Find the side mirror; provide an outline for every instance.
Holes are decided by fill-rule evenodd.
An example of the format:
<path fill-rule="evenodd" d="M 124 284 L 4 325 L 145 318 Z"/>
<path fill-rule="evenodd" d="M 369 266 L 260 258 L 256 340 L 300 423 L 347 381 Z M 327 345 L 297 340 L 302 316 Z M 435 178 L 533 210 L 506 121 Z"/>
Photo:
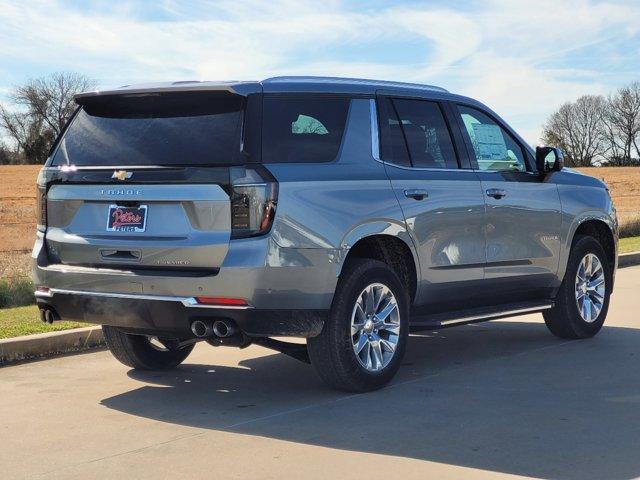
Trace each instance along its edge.
<path fill-rule="evenodd" d="M 542 147 L 538 146 L 536 149 L 536 166 L 540 175 L 544 175 L 550 172 L 559 171 L 563 169 L 564 165 L 564 159 L 562 151 L 560 149 L 552 147 Z"/>

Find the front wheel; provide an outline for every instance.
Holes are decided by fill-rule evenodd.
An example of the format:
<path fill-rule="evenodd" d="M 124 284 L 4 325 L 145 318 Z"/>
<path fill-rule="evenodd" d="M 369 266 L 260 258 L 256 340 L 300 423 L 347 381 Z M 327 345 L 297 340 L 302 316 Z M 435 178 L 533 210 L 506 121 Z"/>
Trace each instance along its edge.
<path fill-rule="evenodd" d="M 194 343 L 180 348 L 176 347 L 169 348 L 153 337 L 129 334 L 123 332 L 117 328 L 103 324 L 102 328 L 106 344 L 114 357 L 125 365 L 138 370 L 166 370 L 176 367 L 184 361 L 194 348 Z"/>
<path fill-rule="evenodd" d="M 340 279 L 329 316 L 320 335 L 308 340 L 308 350 L 312 365 L 320 377 L 333 388 L 355 392 L 363 392 L 377 389 L 388 383 L 398 370 L 405 351 L 408 335 L 409 295 L 393 270 L 381 261 L 356 259 L 347 265 Z"/>
<path fill-rule="evenodd" d="M 602 327 L 608 311 L 612 282 L 612 271 L 602 247 L 597 240 L 589 236 L 578 236 L 574 242 L 570 254 L 565 277 L 556 298 L 556 304 L 554 308 L 544 313 L 544 319 L 547 326 L 552 333 L 560 338 L 573 339 L 579 339 L 591 337 L 598 333 Z"/>

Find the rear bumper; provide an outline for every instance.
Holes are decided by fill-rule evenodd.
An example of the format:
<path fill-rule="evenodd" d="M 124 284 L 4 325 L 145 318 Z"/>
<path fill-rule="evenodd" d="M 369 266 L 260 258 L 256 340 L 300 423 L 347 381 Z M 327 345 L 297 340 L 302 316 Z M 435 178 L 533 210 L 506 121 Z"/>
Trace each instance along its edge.
<path fill-rule="evenodd" d="M 311 337 L 318 335 L 322 329 L 328 310 L 294 309 L 258 309 L 250 307 L 213 307 L 198 305 L 189 297 L 176 297 L 124 294 L 109 294 L 93 292 L 52 289 L 46 294 L 36 291 L 36 297 L 39 308 L 53 308 L 63 320 L 72 320 L 98 324 L 104 324 L 121 328 L 132 333 L 142 333 L 173 337 L 182 339 L 193 337 L 190 326 L 194 320 L 231 320 L 246 334 L 253 337 L 276 336 Z"/>
<path fill-rule="evenodd" d="M 71 266 L 49 263 L 43 234 L 39 232 L 32 252 L 34 285 L 50 288 L 52 295 L 38 297 L 38 305 L 53 307 L 63 320 L 75 320 L 159 333 L 164 332 L 179 336 L 191 336 L 190 325 L 195 319 L 227 319 L 235 321 L 246 334 L 256 336 L 314 336 L 320 332 L 326 313 L 330 308 L 337 282 L 336 253 L 333 249 L 317 248 L 313 249 L 281 248 L 268 237 L 231 241 L 225 260 L 218 270 L 199 273 L 178 270 L 148 271 Z M 188 299 L 201 296 L 236 298 L 245 300 L 252 308 L 205 308 L 189 304 Z"/>

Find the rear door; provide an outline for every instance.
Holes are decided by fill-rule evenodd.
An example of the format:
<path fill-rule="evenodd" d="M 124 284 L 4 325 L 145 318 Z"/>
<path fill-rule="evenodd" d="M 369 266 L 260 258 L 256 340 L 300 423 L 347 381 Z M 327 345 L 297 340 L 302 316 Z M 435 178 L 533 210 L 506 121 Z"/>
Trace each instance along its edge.
<path fill-rule="evenodd" d="M 245 98 L 226 92 L 182 92 L 88 98 L 77 113 L 55 151 L 49 165 L 50 179 L 47 197 L 47 226 L 46 240 L 50 262 L 68 265 L 116 268 L 215 269 L 221 265 L 227 252 L 231 229 L 231 214 L 229 194 L 229 167 L 241 162 L 241 138 Z"/>
<path fill-rule="evenodd" d="M 477 107 L 459 104 L 455 107 L 473 164 L 481 180 L 486 206 L 486 252 L 487 264 L 485 270 L 486 286 L 495 292 L 506 293 L 509 300 L 533 298 L 552 283 L 557 273 L 560 251 L 561 207 L 557 185 L 542 180 L 533 169 L 531 156 L 517 138 L 492 114 Z"/>
<path fill-rule="evenodd" d="M 484 215 L 484 202 L 478 177 L 468 166 L 466 155 L 457 151 L 452 135 L 459 135 L 459 131 L 452 130 L 445 114 L 447 105 L 437 101 L 389 96 L 378 98 L 380 127 L 382 137 L 381 152 L 391 184 L 403 211 L 406 223 L 418 249 L 421 273 L 417 302 L 429 306 L 430 311 L 468 308 L 474 306 L 475 288 L 483 279 L 485 258 Z"/>

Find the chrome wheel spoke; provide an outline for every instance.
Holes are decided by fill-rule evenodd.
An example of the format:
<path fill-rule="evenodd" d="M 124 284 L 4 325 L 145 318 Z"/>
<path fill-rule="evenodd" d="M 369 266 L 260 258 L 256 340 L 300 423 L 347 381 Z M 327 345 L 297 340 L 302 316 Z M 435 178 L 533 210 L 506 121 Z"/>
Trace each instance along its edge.
<path fill-rule="evenodd" d="M 381 321 L 384 322 L 389 316 L 397 307 L 397 306 L 394 301 L 390 300 L 382 310 L 377 315 L 376 313 L 376 318 Z"/>
<path fill-rule="evenodd" d="M 373 290 L 370 286 L 369 289 L 365 289 L 363 293 L 364 301 L 364 310 L 367 315 L 373 314 L 375 308 L 374 301 L 375 303 L 374 295 L 375 295 Z"/>
<path fill-rule="evenodd" d="M 371 348 L 375 362 L 374 367 L 373 365 L 374 370 L 379 370 L 383 368 L 383 357 L 381 348 L 379 340 L 371 343 Z"/>
<path fill-rule="evenodd" d="M 364 334 L 360 334 L 359 338 L 357 342 L 354 346 L 354 350 L 357 355 L 359 355 L 362 351 L 365 346 L 369 343 L 368 340 L 367 336 Z"/>
<path fill-rule="evenodd" d="M 588 322 L 591 322 L 591 303 L 588 297 L 585 297 L 582 304 L 582 315 L 584 320 Z"/>
<path fill-rule="evenodd" d="M 353 323 L 351 326 L 351 335 L 353 336 L 355 335 L 363 329 L 365 325 L 365 321 L 361 321 L 363 322 Z"/>
<path fill-rule="evenodd" d="M 371 343 L 367 341 L 366 345 L 365 356 L 365 366 L 368 370 L 372 370 L 373 368 L 372 358 L 371 351 Z"/>
<path fill-rule="evenodd" d="M 381 346 L 388 352 L 390 353 L 394 353 L 396 348 L 395 344 L 394 344 L 389 341 L 384 339 L 380 339 L 379 341 Z"/>
<path fill-rule="evenodd" d="M 379 330 L 386 331 L 391 333 L 395 335 L 399 335 L 400 326 L 399 324 L 389 323 L 383 323 Z"/>

